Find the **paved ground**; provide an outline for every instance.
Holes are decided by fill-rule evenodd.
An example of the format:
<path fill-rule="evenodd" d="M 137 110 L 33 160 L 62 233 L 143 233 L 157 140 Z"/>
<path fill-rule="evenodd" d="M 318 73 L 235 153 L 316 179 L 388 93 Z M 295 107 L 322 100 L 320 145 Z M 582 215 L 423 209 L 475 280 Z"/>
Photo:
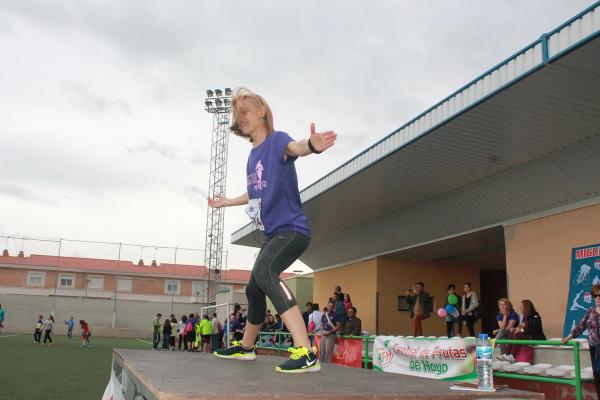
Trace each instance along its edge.
<path fill-rule="evenodd" d="M 279 357 L 261 356 L 255 361 L 237 361 L 217 359 L 209 354 L 181 353 L 174 354 L 139 350 L 125 350 L 115 349 L 115 356 L 122 362 L 126 369 L 147 387 L 156 399 L 230 399 L 276 399 L 280 400 L 313 399 L 409 399 L 494 399 L 499 398 L 522 399 L 544 399 L 543 394 L 506 389 L 495 393 L 467 392 L 450 390 L 451 383 L 447 382 L 331 365 L 324 365 L 320 373 L 286 375 L 275 372 L 275 366 L 283 360 Z"/>

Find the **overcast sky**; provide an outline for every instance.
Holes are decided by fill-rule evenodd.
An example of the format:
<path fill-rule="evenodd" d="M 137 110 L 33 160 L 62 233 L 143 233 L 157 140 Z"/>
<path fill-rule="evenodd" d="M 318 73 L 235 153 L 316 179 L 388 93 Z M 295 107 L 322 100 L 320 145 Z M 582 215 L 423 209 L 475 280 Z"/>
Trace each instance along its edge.
<path fill-rule="evenodd" d="M 211 126 L 213 121 L 203 108 L 206 89 L 244 85 L 266 97 L 274 112 L 275 127 L 299 139 L 308 137 L 310 121 L 315 121 L 318 130 L 334 129 L 338 134 L 337 145 L 325 154 L 296 161 L 301 190 L 452 92 L 591 4 L 592 0 L 480 1 L 191 1 L 46 1 L 0 0 L 0 235 L 80 239 L 197 248 L 204 248 Z M 251 268 L 256 249 L 229 245 L 231 233 L 249 222 L 241 207 L 226 210 L 225 239 L 229 268 Z M 245 162 L 251 145 L 236 137 L 230 137 L 228 196 L 237 196 L 245 191 Z M 65 255 L 105 256 L 108 247 L 70 244 L 62 250 Z M 25 253 L 51 252 L 50 245 L 24 242 Z M 21 241 L 8 241 L 10 252 L 20 249 Z M 154 250 L 146 249 L 142 256 L 151 260 Z"/>

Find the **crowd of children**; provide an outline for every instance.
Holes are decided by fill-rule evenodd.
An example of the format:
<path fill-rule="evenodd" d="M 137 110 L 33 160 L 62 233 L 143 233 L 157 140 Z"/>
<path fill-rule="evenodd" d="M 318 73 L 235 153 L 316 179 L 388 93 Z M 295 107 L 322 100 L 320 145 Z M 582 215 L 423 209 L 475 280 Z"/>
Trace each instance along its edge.
<path fill-rule="evenodd" d="M 162 314 L 158 313 L 152 322 L 153 330 L 153 338 L 152 349 L 158 350 L 160 346 L 163 351 L 167 351 L 208 352 L 212 352 L 222 348 L 224 335 L 227 328 L 227 321 L 224 327 L 218 319 L 216 313 L 210 315 L 204 315 L 201 319 L 199 313 L 191 313 L 188 315 L 182 315 L 179 321 L 173 314 L 163 319 Z"/>
<path fill-rule="evenodd" d="M 55 329 L 55 320 L 53 315 L 51 315 L 45 320 L 43 315 L 39 315 L 37 320 L 34 325 L 34 344 L 38 344 L 52 346 L 53 344 L 52 335 Z M 92 348 L 90 341 L 91 333 L 88 323 L 83 320 L 78 321 L 80 322 L 82 342 L 81 347 Z M 67 337 L 71 339 L 75 323 L 74 318 L 70 316 L 70 319 L 64 321 L 67 328 Z M 44 339 L 42 343 L 41 339 L 44 333 Z"/>

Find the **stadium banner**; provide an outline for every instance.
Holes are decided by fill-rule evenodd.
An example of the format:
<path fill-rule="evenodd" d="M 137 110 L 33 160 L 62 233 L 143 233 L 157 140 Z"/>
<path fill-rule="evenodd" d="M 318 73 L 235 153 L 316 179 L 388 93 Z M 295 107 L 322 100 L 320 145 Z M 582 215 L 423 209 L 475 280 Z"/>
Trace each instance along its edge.
<path fill-rule="evenodd" d="M 337 338 L 332 360 L 333 364 L 346 366 L 356 368 L 362 368 L 362 362 L 363 340 L 359 339 L 341 338 Z M 317 354 L 320 358 L 320 341 L 321 337 L 318 335 L 314 335 L 314 344 L 317 348 Z"/>
<path fill-rule="evenodd" d="M 465 338 L 456 337 L 452 338 L 412 338 L 388 336 L 377 336 L 374 341 L 373 356 L 373 370 L 443 380 L 467 380 L 476 378 L 475 359 L 476 339 L 471 337 Z"/>
<path fill-rule="evenodd" d="M 588 309 L 592 307 L 594 303 L 590 290 L 592 285 L 600 283 L 600 244 L 596 244 L 572 249 L 571 260 L 571 272 L 563 332 L 563 337 L 566 337 L 584 315 Z M 588 334 L 587 330 L 581 335 L 587 338 Z"/>

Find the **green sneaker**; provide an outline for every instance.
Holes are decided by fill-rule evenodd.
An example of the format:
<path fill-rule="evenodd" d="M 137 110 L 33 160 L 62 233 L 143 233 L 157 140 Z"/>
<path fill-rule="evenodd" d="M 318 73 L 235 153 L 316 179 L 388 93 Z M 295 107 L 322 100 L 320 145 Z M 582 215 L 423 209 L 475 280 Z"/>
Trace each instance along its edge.
<path fill-rule="evenodd" d="M 286 373 L 294 373 L 317 372 L 321 370 L 320 364 L 314 351 L 309 350 L 304 347 L 295 348 L 291 347 L 288 350 L 291 354 L 289 359 L 275 368 L 277 372 Z"/>
<path fill-rule="evenodd" d="M 216 351 L 213 352 L 214 356 L 225 359 L 252 360 L 256 360 L 256 355 L 255 346 L 249 349 L 241 345 L 241 342 L 236 341 L 232 341 L 231 346 L 225 349 Z"/>

